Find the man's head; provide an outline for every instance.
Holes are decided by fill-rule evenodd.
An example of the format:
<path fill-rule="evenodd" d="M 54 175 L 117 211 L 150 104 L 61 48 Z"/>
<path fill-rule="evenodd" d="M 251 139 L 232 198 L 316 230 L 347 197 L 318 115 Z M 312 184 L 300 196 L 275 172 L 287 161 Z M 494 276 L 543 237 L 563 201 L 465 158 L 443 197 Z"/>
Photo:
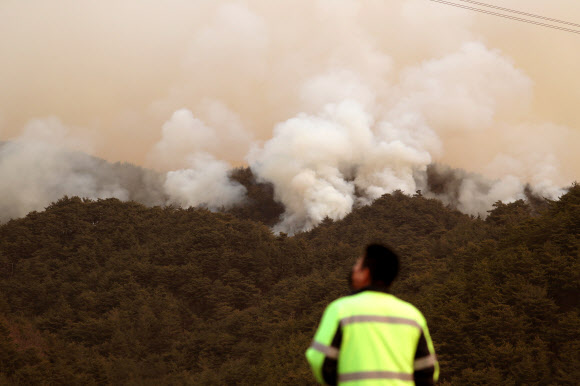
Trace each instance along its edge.
<path fill-rule="evenodd" d="M 364 255 L 358 259 L 353 267 L 351 275 L 351 286 L 355 291 L 370 285 L 383 286 L 389 286 L 397 275 L 399 267 L 398 256 L 390 249 L 385 246 L 378 244 L 371 244 L 366 247 Z"/>

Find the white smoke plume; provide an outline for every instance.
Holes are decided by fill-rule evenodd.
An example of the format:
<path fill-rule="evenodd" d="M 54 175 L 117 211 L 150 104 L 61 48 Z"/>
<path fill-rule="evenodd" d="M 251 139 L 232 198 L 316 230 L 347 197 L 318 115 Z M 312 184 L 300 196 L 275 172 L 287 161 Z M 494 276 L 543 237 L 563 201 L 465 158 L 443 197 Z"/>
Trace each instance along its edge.
<path fill-rule="evenodd" d="M 129 193 L 115 181 L 108 180 L 100 175 L 101 169 L 99 161 L 80 152 L 90 150 L 87 140 L 69 135 L 69 129 L 55 118 L 33 120 L 27 125 L 19 137 L 0 146 L 0 180 L 2 184 L 0 191 L 0 221 L 22 216 L 33 210 L 39 210 L 66 195 L 77 195 L 93 199 L 113 197 L 125 200 L 129 198 Z"/>
<path fill-rule="evenodd" d="M 458 51 L 403 70 L 397 83 L 376 88 L 371 84 L 366 84 L 348 70 L 334 71 L 305 80 L 302 90 L 302 99 L 315 106 L 325 100 L 333 102 L 324 106 L 319 114 L 302 114 L 276 126 L 273 138 L 251 153 L 248 159 L 256 175 L 274 185 L 276 197 L 285 205 L 286 211 L 276 229 L 292 232 L 311 229 L 326 217 L 336 220 L 345 217 L 355 205 L 366 204 L 386 193 L 398 190 L 411 194 L 418 189 L 456 207 L 466 213 L 485 216 L 495 201 L 511 202 L 525 197 L 524 188 L 529 183 L 533 192 L 553 199 L 563 192 L 550 177 L 557 174 L 555 147 L 550 151 L 545 145 L 514 134 L 521 131 L 508 120 L 523 115 L 530 107 L 532 82 L 507 59 L 480 43 L 471 42 L 461 46 Z M 451 141 L 462 153 L 463 160 L 468 153 L 491 178 L 472 173 L 454 173 L 460 184 L 454 191 L 431 193 L 426 182 L 427 166 L 443 158 Z M 531 153 L 513 155 L 518 148 Z M 511 160 L 512 168 L 502 167 L 506 160 Z"/>
<path fill-rule="evenodd" d="M 247 140 L 247 136 L 235 116 L 228 111 L 225 107 L 215 103 L 211 103 L 206 107 L 214 121 L 225 120 L 229 123 L 227 132 L 220 133 L 197 118 L 190 110 L 181 109 L 173 113 L 171 117 L 163 126 L 161 140 L 155 145 L 149 158 L 151 163 L 163 169 L 170 170 L 167 174 L 164 189 L 169 198 L 168 203 L 186 207 L 200 206 L 215 210 L 222 208 L 228 208 L 243 201 L 246 189 L 238 183 L 230 180 L 228 176 L 231 166 L 226 162 L 215 159 L 210 152 L 215 152 L 228 140 Z M 220 140 L 220 134 L 227 137 Z"/>
<path fill-rule="evenodd" d="M 229 208 L 243 201 L 246 190 L 243 186 L 236 182 L 229 179 L 228 176 L 231 166 L 225 162 L 217 160 L 207 153 L 199 153 L 187 158 L 191 165 L 188 169 L 184 169 L 168 172 L 164 186 L 166 192 L 169 196 L 169 203 L 184 207 L 205 207 L 212 210 L 224 209 Z"/>
<path fill-rule="evenodd" d="M 532 95 L 532 81 L 524 74 L 515 68 L 513 64 L 499 53 L 478 42 L 470 42 L 461 46 L 458 51 L 425 62 L 420 65 L 407 68 L 402 71 L 399 85 L 401 89 L 395 109 L 421 113 L 432 126 L 436 127 L 441 136 L 450 133 L 456 136 L 468 136 L 475 132 L 487 130 L 498 120 L 506 118 L 515 119 L 529 112 Z"/>
<path fill-rule="evenodd" d="M 488 179 L 479 174 L 469 173 L 460 169 L 454 169 L 438 164 L 430 164 L 425 174 L 417 175 L 418 186 L 426 197 L 439 199 L 445 204 L 471 215 L 476 216 L 486 217 L 493 204 L 499 201 L 507 203 L 526 198 L 525 192 L 526 186 L 516 177 L 511 174 L 496 180 Z"/>
<path fill-rule="evenodd" d="M 223 127 L 222 131 L 214 130 L 195 117 L 191 111 L 185 109 L 177 110 L 162 128 L 162 138 L 152 150 L 150 157 L 152 163 L 171 171 L 164 175 L 125 164 L 111 164 L 89 155 L 92 151 L 92 145 L 98 141 L 85 131 L 85 135 L 72 134 L 70 128 L 54 117 L 32 120 L 23 129 L 19 136 L 11 141 L 0 144 L 0 178 L 2 185 L 0 192 L 0 221 L 23 216 L 32 211 L 42 209 L 66 195 L 94 199 L 114 197 L 123 200 L 135 200 L 148 205 L 176 204 L 182 206 L 200 206 L 215 210 L 230 207 L 243 201 L 245 196 L 245 188 L 229 179 L 230 164 L 215 159 L 208 151 L 217 150 L 222 142 L 233 141 L 249 144 L 250 138 L 236 116 L 219 103 L 208 101 L 202 106 L 209 120 Z"/>
<path fill-rule="evenodd" d="M 284 204 L 286 211 L 277 229 L 291 232 L 310 229 L 327 217 L 336 220 L 345 217 L 357 202 L 368 203 L 386 193 L 399 189 L 406 192 L 414 192 L 416 187 L 412 173 L 425 169 L 432 159 L 429 150 L 438 146 L 437 140 L 427 127 L 419 125 L 394 125 L 389 122 L 381 122 L 375 125 L 372 116 L 356 101 L 346 100 L 338 104 L 327 104 L 322 113 L 315 116 L 302 114 L 276 126 L 273 138 L 260 149 L 255 149 L 250 155 L 249 160 L 253 170 L 260 178 L 274 184 L 276 198 Z M 354 196 L 357 189 L 363 197 Z"/>
<path fill-rule="evenodd" d="M 191 153 L 204 152 L 219 146 L 218 139 L 216 134 L 213 129 L 194 116 L 192 112 L 186 109 L 181 109 L 172 114 L 170 119 L 163 125 L 162 132 L 162 138 L 154 147 L 150 157 L 150 164 L 158 165 L 160 169 L 171 170 L 183 166 L 188 163 L 186 159 Z"/>

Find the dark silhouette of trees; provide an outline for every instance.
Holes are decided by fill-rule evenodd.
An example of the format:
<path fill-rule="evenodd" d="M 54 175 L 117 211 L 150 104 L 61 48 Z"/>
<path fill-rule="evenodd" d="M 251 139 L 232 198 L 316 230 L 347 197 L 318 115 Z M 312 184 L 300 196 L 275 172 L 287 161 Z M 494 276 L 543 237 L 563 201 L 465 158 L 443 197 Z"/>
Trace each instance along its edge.
<path fill-rule="evenodd" d="M 441 383 L 452 385 L 479 384 L 575 384 L 580 378 L 578 356 L 580 349 L 580 186 L 575 185 L 557 201 L 496 203 L 485 220 L 466 216 L 420 194 L 409 196 L 397 191 L 354 211 L 341 221 L 327 221 L 311 231 L 292 236 L 273 234 L 267 226 L 277 221 L 282 209 L 274 200 L 270 185 L 257 183 L 248 169 L 238 169 L 233 176 L 248 188 L 250 203 L 227 213 L 213 213 L 205 209 L 164 207 L 148 208 L 140 204 L 112 199 L 93 201 L 67 196 L 46 208 L 0 226 L 0 384 L 314 384 L 303 355 L 326 303 L 348 293 L 345 276 L 366 242 L 379 241 L 390 244 L 401 254 L 402 270 L 392 289 L 397 296 L 416 304 L 427 317 L 441 365 Z"/>

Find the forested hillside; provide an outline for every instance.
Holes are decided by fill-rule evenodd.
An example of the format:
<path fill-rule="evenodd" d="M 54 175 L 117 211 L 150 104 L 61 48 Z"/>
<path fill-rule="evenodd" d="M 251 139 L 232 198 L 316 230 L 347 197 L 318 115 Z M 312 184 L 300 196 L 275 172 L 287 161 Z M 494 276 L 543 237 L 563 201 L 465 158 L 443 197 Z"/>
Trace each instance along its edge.
<path fill-rule="evenodd" d="M 523 200 L 508 204 L 498 202 L 485 220 L 464 215 L 420 194 L 410 197 L 395 191 L 333 223 L 330 219 L 311 231 L 294 236 L 274 235 L 267 226 L 280 212 L 266 186 L 257 186 L 250 203 L 255 209 L 238 209 L 230 214 L 214 213 L 202 209 L 148 208 L 140 204 L 112 199 L 94 201 L 65 197 L 42 211 L 0 225 L 0 384 L 269 384 L 314 384 L 304 356 L 325 305 L 334 298 L 348 293 L 346 275 L 365 243 L 376 240 L 390 244 L 402 255 L 402 272 L 391 290 L 398 296 L 417 305 L 426 315 L 441 365 L 441 384 L 478 384 L 577 384 L 580 374 L 580 185 L 575 185 L 557 201 L 536 202 L 533 208 Z M 269 195 L 271 200 L 260 205 L 261 195 Z"/>

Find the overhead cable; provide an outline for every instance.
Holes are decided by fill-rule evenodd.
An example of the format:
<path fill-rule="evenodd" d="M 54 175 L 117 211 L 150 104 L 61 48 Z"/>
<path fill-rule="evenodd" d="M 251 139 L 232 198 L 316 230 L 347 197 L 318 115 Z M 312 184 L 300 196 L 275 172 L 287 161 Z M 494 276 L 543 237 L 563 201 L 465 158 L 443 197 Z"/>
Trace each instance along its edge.
<path fill-rule="evenodd" d="M 496 9 L 504 11 L 532 17 L 541 19 L 558 23 L 565 24 L 573 26 L 580 27 L 580 24 L 564 21 L 539 15 L 529 13 L 511 9 L 497 6 L 490 4 L 475 1 L 467 0 L 457 0 L 463 2 L 470 3 L 482 6 Z"/>
<path fill-rule="evenodd" d="M 514 20 L 528 23 L 541 26 L 560 30 L 573 33 L 580 34 L 580 30 L 577 30 L 554 25 L 553 24 L 543 23 L 527 19 L 504 14 L 485 10 L 478 8 L 463 5 L 441 0 L 428 0 L 435 2 L 456 7 L 470 10 L 483 13 Z"/>

